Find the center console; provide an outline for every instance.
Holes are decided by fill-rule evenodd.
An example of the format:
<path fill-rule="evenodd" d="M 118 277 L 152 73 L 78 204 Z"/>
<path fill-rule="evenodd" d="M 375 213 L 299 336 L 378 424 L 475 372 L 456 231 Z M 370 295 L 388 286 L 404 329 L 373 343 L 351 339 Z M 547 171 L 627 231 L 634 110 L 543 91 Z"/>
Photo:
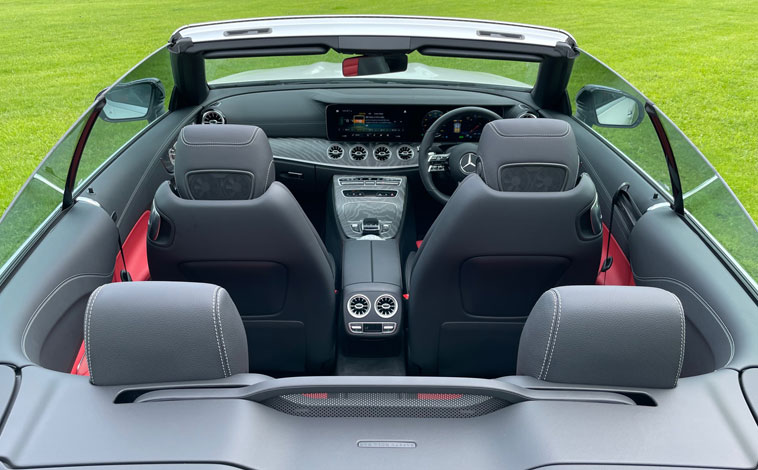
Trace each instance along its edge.
<path fill-rule="evenodd" d="M 402 326 L 402 280 L 400 256 L 396 240 L 358 240 L 350 239 L 345 241 L 343 252 L 343 322 L 348 336 L 368 338 L 391 337 L 398 333 Z"/>
<path fill-rule="evenodd" d="M 396 237 L 399 232 L 404 216 L 407 191 L 407 179 L 403 176 L 380 176 L 336 175 L 333 179 L 333 197 L 338 223 L 347 239 L 391 239 Z"/>
<path fill-rule="evenodd" d="M 405 375 L 403 339 L 403 283 L 399 240 L 406 209 L 407 179 L 403 176 L 357 175 L 338 175 L 333 177 L 333 201 L 337 224 L 342 233 L 341 307 L 342 327 L 340 354 L 338 358 L 338 372 L 347 375 L 363 375 L 379 369 L 390 375 Z"/>

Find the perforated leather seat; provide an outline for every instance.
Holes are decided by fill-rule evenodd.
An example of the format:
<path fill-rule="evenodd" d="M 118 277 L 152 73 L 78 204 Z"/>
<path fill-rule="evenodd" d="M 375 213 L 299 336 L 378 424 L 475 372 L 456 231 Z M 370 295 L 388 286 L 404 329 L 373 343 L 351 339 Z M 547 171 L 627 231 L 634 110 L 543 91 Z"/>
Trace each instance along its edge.
<path fill-rule="evenodd" d="M 333 362 L 335 351 L 335 273 L 333 261 L 312 224 L 287 188 L 274 180 L 275 174 L 272 152 L 265 133 L 257 127 L 236 125 L 196 125 L 183 128 L 176 146 L 176 194 L 167 181 L 156 191 L 148 239 L 148 259 L 152 279 L 205 282 L 224 286 L 237 306 L 246 329 L 251 371 L 282 374 L 325 371 Z"/>
<path fill-rule="evenodd" d="M 595 185 L 587 175 L 578 176 L 579 159 L 575 139 L 569 125 L 563 121 L 546 119 L 510 119 L 490 122 L 484 128 L 479 145 L 478 175 L 470 175 L 459 186 L 427 234 L 418 252 L 410 255 L 406 267 L 406 285 L 409 290 L 408 326 L 409 362 L 420 374 L 495 377 L 514 373 L 520 334 L 529 312 L 541 294 L 549 288 L 560 285 L 594 283 L 601 253 L 601 224 L 593 207 L 596 203 Z"/>

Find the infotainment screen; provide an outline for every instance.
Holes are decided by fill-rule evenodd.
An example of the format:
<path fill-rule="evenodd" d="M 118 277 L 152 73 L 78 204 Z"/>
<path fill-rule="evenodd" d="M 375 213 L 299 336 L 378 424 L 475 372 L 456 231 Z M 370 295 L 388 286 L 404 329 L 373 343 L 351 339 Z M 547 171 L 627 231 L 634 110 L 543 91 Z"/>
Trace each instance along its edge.
<path fill-rule="evenodd" d="M 408 108 L 389 106 L 373 106 L 329 105 L 326 109 L 327 131 L 330 140 L 375 141 L 399 141 L 407 139 L 409 120 Z"/>

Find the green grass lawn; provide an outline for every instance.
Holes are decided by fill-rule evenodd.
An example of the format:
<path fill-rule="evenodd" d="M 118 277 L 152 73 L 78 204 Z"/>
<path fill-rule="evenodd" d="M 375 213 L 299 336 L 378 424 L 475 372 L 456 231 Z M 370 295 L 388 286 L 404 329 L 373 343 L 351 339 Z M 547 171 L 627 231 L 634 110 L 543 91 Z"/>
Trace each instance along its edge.
<path fill-rule="evenodd" d="M 110 84 L 141 59 L 164 43 L 176 28 L 187 23 L 243 17 L 304 14 L 380 13 L 472 17 L 547 25 L 571 31 L 581 46 L 614 68 L 661 107 L 703 151 L 738 195 L 754 218 L 758 220 L 758 154 L 758 56 L 751 47 L 753 31 L 758 30 L 758 3 L 754 0 L 731 0 L 715 3 L 690 0 L 615 2 L 604 0 L 585 0 L 465 2 L 392 0 L 331 2 L 307 0 L 289 5 L 255 1 L 199 1 L 163 2 L 126 0 L 118 1 L 57 1 L 41 0 L 3 2 L 0 90 L 2 94 L 0 140 L 0 211 L 4 210 L 33 169 L 101 89 Z"/>

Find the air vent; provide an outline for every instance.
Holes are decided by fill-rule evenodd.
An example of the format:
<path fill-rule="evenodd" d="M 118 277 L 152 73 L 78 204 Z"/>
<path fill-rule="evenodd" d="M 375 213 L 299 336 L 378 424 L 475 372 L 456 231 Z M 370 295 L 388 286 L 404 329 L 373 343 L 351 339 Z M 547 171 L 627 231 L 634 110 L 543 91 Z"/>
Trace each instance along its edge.
<path fill-rule="evenodd" d="M 365 159 L 368 153 L 367 149 L 363 146 L 361 145 L 357 145 L 350 150 L 350 156 L 353 160 L 360 161 Z"/>
<path fill-rule="evenodd" d="M 343 157 L 344 153 L 344 148 L 339 145 L 334 144 L 336 145 L 332 145 L 328 148 L 327 153 L 328 157 L 332 159 L 339 159 Z"/>
<path fill-rule="evenodd" d="M 381 317 L 385 318 L 389 318 L 393 316 L 397 311 L 398 305 L 396 299 L 392 295 L 386 294 L 378 297 L 375 302 L 375 307 L 376 311 Z"/>
<path fill-rule="evenodd" d="M 368 298 L 364 295 L 360 294 L 356 294 L 351 297 L 348 301 L 347 305 L 348 313 L 352 316 L 356 318 L 362 318 L 369 314 L 371 304 Z"/>
<path fill-rule="evenodd" d="M 530 118 L 534 119 L 539 117 L 538 116 L 531 112 L 526 112 L 518 116 L 520 118 Z"/>
<path fill-rule="evenodd" d="M 373 151 L 373 155 L 376 160 L 381 161 L 385 161 L 389 159 L 391 155 L 391 152 L 388 146 L 384 145 L 380 145 L 375 147 Z"/>
<path fill-rule="evenodd" d="M 203 113 L 201 120 L 201 124 L 225 124 L 226 122 L 225 116 L 219 111 L 212 109 Z"/>
<path fill-rule="evenodd" d="M 412 147 L 408 145 L 403 145 L 398 149 L 397 153 L 399 158 L 403 160 L 409 160 L 413 158 L 415 153 Z"/>

